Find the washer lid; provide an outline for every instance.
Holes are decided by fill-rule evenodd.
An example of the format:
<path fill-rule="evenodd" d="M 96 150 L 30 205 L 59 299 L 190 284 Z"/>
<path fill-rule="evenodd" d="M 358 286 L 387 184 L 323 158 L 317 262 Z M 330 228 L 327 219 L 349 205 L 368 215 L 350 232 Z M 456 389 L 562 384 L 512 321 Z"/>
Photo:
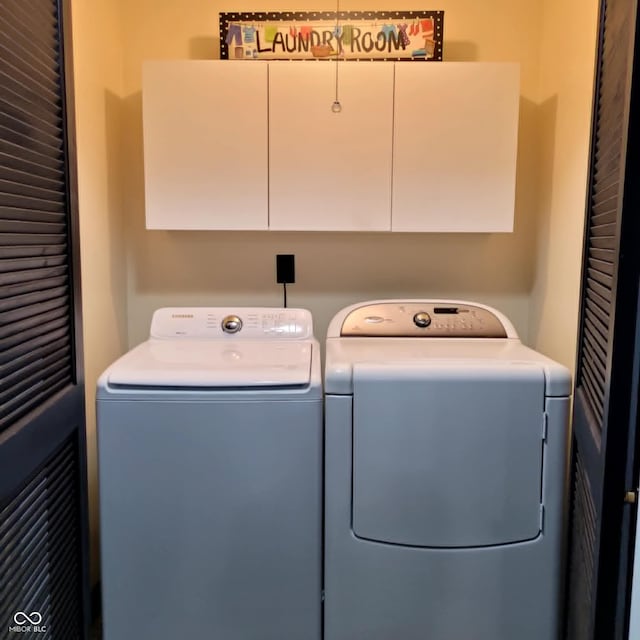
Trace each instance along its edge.
<path fill-rule="evenodd" d="M 238 388 L 269 387 L 294 387 L 308 385 L 310 381 L 312 346 L 312 341 L 226 341 L 222 343 L 211 341 L 157 340 L 152 339 L 138 346 L 115 363 L 108 373 L 108 384 L 125 387 L 183 387 Z"/>

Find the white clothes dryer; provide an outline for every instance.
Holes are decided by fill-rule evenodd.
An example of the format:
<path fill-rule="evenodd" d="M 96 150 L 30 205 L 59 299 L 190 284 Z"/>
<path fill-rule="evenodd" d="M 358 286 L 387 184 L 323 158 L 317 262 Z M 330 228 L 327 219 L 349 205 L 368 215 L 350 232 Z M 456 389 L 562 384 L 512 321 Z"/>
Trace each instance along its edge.
<path fill-rule="evenodd" d="M 330 323 L 327 339 L 325 382 L 325 640 L 558 640 L 560 636 L 563 533 L 566 483 L 570 375 L 567 369 L 523 345 L 508 318 L 492 308 L 471 302 L 427 300 L 388 300 L 357 304 L 340 311 Z"/>
<path fill-rule="evenodd" d="M 319 345 L 313 336 L 311 313 L 300 309 L 246 308 L 165 308 L 154 312 L 150 338 L 114 363 L 100 378 L 97 391 L 103 616 L 105 640 L 200 638 L 244 640 L 320 639 L 321 629 L 322 535 L 322 399 Z"/>

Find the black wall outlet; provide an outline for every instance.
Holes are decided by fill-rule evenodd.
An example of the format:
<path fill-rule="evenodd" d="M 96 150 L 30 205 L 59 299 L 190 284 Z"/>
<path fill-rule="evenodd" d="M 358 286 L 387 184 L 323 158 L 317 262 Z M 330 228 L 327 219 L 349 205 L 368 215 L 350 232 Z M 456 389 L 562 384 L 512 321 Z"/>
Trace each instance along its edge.
<path fill-rule="evenodd" d="M 291 284 L 295 283 L 295 256 L 292 254 L 276 254 L 276 267 L 277 283 L 282 284 Z"/>

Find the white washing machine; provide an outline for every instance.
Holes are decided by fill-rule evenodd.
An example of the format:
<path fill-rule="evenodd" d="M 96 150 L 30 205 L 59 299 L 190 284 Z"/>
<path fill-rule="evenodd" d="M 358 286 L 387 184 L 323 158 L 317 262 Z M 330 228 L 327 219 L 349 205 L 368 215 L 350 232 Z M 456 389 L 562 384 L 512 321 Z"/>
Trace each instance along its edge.
<path fill-rule="evenodd" d="M 344 309 L 333 318 L 328 330 L 325 379 L 325 640 L 559 640 L 560 634 L 562 561 L 570 382 L 569 370 L 522 345 L 508 318 L 484 305 L 460 301 L 393 300 L 362 303 Z"/>
<path fill-rule="evenodd" d="M 320 639 L 321 630 L 322 530 L 322 400 L 319 347 L 313 336 L 311 313 L 300 309 L 245 308 L 165 308 L 154 312 L 150 339 L 119 359 L 100 378 L 97 391 L 103 616 L 105 640 L 201 638 L 244 640 Z"/>

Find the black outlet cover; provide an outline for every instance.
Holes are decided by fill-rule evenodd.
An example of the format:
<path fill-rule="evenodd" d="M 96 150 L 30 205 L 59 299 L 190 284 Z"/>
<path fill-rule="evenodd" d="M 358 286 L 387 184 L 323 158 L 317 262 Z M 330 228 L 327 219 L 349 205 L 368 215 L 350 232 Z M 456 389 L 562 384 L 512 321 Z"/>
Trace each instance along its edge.
<path fill-rule="evenodd" d="M 277 283 L 282 284 L 291 284 L 295 283 L 295 256 L 292 254 L 276 254 L 276 267 Z"/>

